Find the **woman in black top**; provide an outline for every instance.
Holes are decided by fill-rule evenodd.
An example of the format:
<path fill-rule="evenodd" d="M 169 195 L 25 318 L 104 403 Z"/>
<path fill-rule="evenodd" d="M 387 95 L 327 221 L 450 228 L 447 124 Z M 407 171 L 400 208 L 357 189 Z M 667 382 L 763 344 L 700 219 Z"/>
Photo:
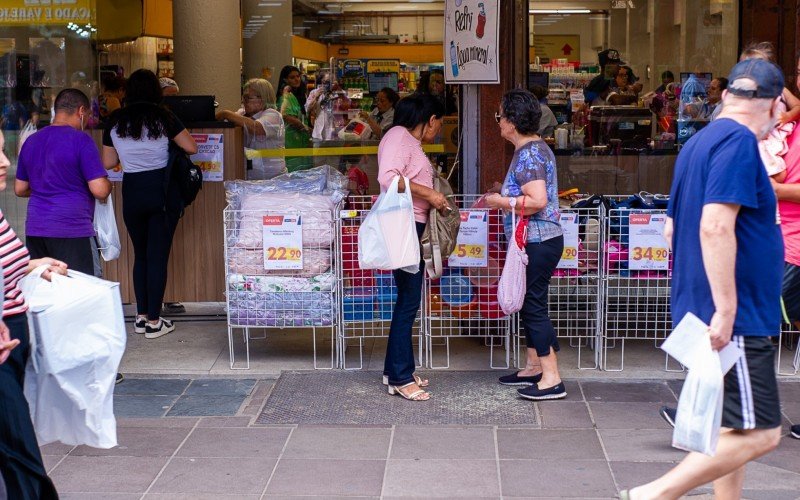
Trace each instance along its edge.
<path fill-rule="evenodd" d="M 103 161 L 106 169 L 122 164 L 124 174 L 122 183 L 123 203 L 123 218 L 134 248 L 133 281 L 137 304 L 135 332 L 145 334 L 148 339 L 157 338 L 174 330 L 173 323 L 160 317 L 161 308 L 167 279 L 167 266 L 172 239 L 183 207 L 177 184 L 166 182 L 170 140 L 190 155 L 198 152 L 195 141 L 174 114 L 159 104 L 162 98 L 159 80 L 150 70 L 136 70 L 127 82 L 126 105 L 111 116 L 103 136 Z"/>

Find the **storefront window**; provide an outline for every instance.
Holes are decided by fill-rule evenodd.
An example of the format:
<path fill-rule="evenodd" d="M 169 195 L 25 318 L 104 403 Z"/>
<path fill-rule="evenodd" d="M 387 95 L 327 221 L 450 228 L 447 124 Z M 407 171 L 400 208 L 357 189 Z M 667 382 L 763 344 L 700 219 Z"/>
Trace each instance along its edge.
<path fill-rule="evenodd" d="M 565 182 L 580 188 L 583 179 L 592 178 L 592 189 L 609 193 L 629 192 L 644 189 L 664 191 L 669 188 L 675 156 L 681 144 L 709 122 L 719 101 L 715 79 L 726 76 L 738 57 L 739 2 L 731 0 L 657 2 L 640 0 L 600 2 L 544 2 L 530 1 L 530 62 L 529 85 L 549 106 L 558 122 L 547 139 L 559 155 Z M 613 160 L 573 159 L 577 155 L 582 157 L 613 156 L 637 156 Z M 685 106 L 680 105 L 682 88 Z"/>

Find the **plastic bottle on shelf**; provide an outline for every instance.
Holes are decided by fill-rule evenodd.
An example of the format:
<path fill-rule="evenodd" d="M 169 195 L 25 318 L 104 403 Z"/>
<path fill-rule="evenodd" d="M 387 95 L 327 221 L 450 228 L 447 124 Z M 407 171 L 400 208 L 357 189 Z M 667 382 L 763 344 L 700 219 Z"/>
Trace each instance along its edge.
<path fill-rule="evenodd" d="M 685 144 L 694 134 L 705 126 L 709 120 L 706 88 L 692 73 L 682 87 L 680 96 L 679 109 L 677 124 L 678 137 L 677 138 L 678 144 Z"/>

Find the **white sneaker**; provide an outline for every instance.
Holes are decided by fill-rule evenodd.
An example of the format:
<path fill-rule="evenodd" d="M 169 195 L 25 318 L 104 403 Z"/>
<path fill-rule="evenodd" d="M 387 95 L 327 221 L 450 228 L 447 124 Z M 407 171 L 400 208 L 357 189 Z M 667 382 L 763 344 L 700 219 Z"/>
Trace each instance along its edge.
<path fill-rule="evenodd" d="M 145 328 L 145 337 L 148 339 L 155 339 L 174 331 L 175 327 L 172 321 L 167 320 L 163 318 L 159 318 L 159 323 L 154 326 L 148 322 Z"/>

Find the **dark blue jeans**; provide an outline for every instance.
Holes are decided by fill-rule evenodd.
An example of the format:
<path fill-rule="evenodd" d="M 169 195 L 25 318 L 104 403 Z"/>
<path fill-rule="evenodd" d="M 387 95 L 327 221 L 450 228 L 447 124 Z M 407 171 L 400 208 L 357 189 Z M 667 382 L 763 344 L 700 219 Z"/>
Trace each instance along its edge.
<path fill-rule="evenodd" d="M 527 243 L 526 250 L 529 260 L 526 270 L 526 293 L 520 316 L 525 330 L 527 347 L 536 349 L 538 356 L 542 357 L 549 355 L 551 346 L 556 353 L 560 350 L 555 330 L 549 317 L 548 308 L 548 295 L 550 279 L 562 255 L 564 243 L 562 235 L 540 243 Z"/>
<path fill-rule="evenodd" d="M 394 308 L 391 322 L 384 368 L 384 375 L 388 375 L 390 385 L 402 386 L 414 381 L 415 361 L 412 342 L 412 328 L 421 304 L 424 273 L 424 262 L 420 260 L 420 268 L 418 272 L 413 274 L 400 270 L 394 270 L 393 274 L 397 289 L 397 298 Z M 419 238 L 423 233 L 425 224 L 417 222 L 415 227 Z"/>

